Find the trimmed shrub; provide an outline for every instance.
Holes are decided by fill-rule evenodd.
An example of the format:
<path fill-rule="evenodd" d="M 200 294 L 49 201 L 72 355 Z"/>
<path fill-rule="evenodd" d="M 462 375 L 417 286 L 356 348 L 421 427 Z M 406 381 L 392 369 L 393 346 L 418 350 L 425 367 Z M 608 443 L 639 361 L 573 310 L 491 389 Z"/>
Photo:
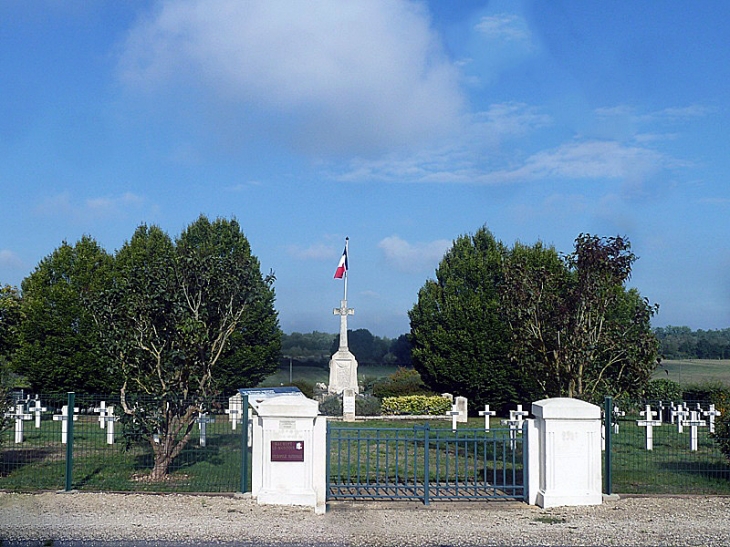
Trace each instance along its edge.
<path fill-rule="evenodd" d="M 449 399 L 439 396 L 415 395 L 410 396 L 392 397 L 387 397 L 382 400 L 381 410 L 384 415 L 442 415 L 451 409 L 452 404 Z"/>

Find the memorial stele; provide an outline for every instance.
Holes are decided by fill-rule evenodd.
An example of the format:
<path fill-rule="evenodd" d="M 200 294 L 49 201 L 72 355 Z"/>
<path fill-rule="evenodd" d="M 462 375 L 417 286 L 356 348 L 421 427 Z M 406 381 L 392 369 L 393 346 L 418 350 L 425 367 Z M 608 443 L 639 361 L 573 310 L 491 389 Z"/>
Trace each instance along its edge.
<path fill-rule="evenodd" d="M 329 365 L 330 369 L 328 392 L 332 394 L 342 394 L 345 389 L 353 390 L 356 395 L 359 391 L 357 372 L 358 365 L 355 356 L 349 351 L 347 333 L 347 317 L 354 314 L 354 309 L 347 307 L 347 281 L 348 259 L 348 248 L 349 238 L 346 238 L 345 248 L 335 273 L 335 278 L 342 278 L 344 282 L 344 294 L 339 308 L 334 308 L 333 313 L 340 316 L 340 335 L 338 351 L 332 355 Z"/>

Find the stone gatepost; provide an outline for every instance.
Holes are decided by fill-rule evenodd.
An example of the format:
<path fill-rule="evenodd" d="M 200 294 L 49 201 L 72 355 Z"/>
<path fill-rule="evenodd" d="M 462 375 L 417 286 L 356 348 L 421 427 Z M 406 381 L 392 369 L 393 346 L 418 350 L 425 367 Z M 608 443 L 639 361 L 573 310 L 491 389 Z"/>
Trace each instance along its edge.
<path fill-rule="evenodd" d="M 257 414 L 254 418 L 252 460 L 252 496 L 260 504 L 312 506 L 317 514 L 324 514 L 326 506 L 326 417 L 319 415 L 318 402 L 304 397 L 275 396 L 261 402 L 256 408 Z"/>
<path fill-rule="evenodd" d="M 529 446 L 530 459 L 533 463 L 528 472 L 531 483 L 538 485 L 536 495 L 532 496 L 536 504 L 544 508 L 562 506 L 597 505 L 602 503 L 601 424 L 601 411 L 599 407 L 580 400 L 567 398 L 544 399 L 532 404 L 535 433 L 533 437 L 537 445 L 537 455 L 532 441 Z M 539 477 L 534 477 L 536 470 Z"/>

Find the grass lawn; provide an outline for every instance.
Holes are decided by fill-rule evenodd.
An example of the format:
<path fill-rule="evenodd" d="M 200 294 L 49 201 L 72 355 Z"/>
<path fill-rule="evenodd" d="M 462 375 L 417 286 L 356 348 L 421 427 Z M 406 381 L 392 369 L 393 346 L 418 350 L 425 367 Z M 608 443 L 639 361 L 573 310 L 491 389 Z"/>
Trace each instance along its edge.
<path fill-rule="evenodd" d="M 716 442 L 710 436 L 707 427 L 698 428 L 698 451 L 691 451 L 689 427 L 685 426 L 680 434 L 676 425 L 668 423 L 653 428 L 653 451 L 646 450 L 646 428 L 637 426 L 636 420 L 644 419 L 637 414 L 622 418 L 619 423 L 619 433 L 612 436 L 613 477 L 613 491 L 617 493 L 660 494 L 730 494 L 730 463 L 722 454 Z"/>
<path fill-rule="evenodd" d="M 693 359 L 691 360 L 666 360 L 662 362 L 653 374 L 652 379 L 670 379 L 684 386 L 718 381 L 730 386 L 730 360 L 711 360 Z"/>

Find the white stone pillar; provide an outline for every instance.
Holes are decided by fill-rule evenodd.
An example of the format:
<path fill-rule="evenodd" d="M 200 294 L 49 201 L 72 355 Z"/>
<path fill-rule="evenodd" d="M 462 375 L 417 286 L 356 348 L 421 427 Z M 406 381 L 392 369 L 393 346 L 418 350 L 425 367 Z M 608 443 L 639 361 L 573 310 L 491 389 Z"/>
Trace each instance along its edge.
<path fill-rule="evenodd" d="M 317 514 L 324 514 L 326 505 L 326 417 L 318 415 L 318 402 L 304 397 L 277 396 L 264 401 L 258 406 L 253 432 L 252 479 L 252 496 L 260 504 L 312 506 Z"/>
<path fill-rule="evenodd" d="M 535 500 L 536 504 L 544 508 L 557 506 L 596 505 L 602 503 L 601 460 L 601 409 L 597 406 L 576 399 L 564 398 L 556 398 L 535 402 L 532 406 L 532 412 L 535 417 L 539 440 L 539 487 Z M 529 468 L 528 477 L 535 472 L 535 468 Z"/>

